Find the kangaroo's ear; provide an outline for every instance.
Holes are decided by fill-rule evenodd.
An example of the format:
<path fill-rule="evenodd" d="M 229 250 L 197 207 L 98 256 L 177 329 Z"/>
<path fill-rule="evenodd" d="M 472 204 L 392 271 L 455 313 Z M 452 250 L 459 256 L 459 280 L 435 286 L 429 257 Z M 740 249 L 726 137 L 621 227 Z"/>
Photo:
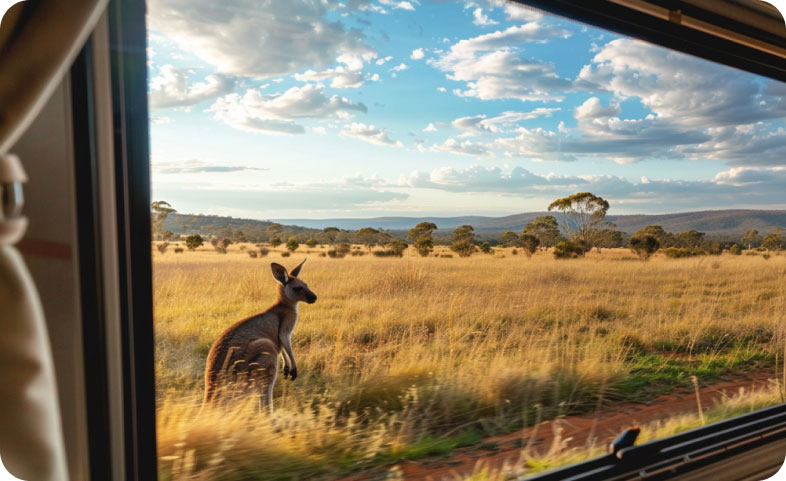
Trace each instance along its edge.
<path fill-rule="evenodd" d="M 286 285 L 289 280 L 289 276 L 285 268 L 281 265 L 277 263 L 271 263 L 271 268 L 274 279 L 282 285 Z"/>
<path fill-rule="evenodd" d="M 290 271 L 290 276 L 293 277 L 298 277 L 298 276 L 303 265 L 306 262 L 307 258 L 305 258 L 300 264 Z"/>

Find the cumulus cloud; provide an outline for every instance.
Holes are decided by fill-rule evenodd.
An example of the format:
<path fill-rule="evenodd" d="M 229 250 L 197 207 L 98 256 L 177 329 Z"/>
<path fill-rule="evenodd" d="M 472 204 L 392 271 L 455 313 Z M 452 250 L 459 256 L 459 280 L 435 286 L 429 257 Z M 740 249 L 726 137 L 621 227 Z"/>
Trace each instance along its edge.
<path fill-rule="evenodd" d="M 456 139 L 450 138 L 443 143 L 430 146 L 427 150 L 434 152 L 444 152 L 477 157 L 495 157 L 494 153 L 488 145 L 480 143 L 468 141 L 460 141 Z M 419 146 L 420 149 L 425 149 L 425 147 Z"/>
<path fill-rule="evenodd" d="M 555 112 L 560 110 L 560 108 L 537 108 L 532 111 L 526 112 L 506 111 L 499 115 L 494 117 L 488 117 L 484 114 L 475 116 L 462 117 L 453 121 L 452 126 L 467 133 L 486 133 L 490 132 L 497 133 L 504 131 L 504 127 L 512 125 L 522 121 L 542 117 L 549 117 Z"/>
<path fill-rule="evenodd" d="M 378 128 L 373 125 L 367 125 L 356 122 L 348 125 L 345 125 L 339 134 L 349 137 L 353 137 L 376 145 L 402 147 L 404 145 L 399 141 L 395 141 L 390 138 L 385 130 Z"/>
<path fill-rule="evenodd" d="M 772 81 L 762 81 L 754 75 L 631 39 L 616 39 L 606 44 L 594 57 L 591 64 L 583 67 L 576 81 L 577 85 L 596 90 L 613 92 L 620 100 L 635 96 L 646 107 L 658 116 L 666 118 L 685 127 L 699 128 L 752 123 L 759 120 L 786 117 L 786 101 L 781 95 L 777 95 L 778 84 Z"/>
<path fill-rule="evenodd" d="M 411 187 L 429 188 L 457 192 L 514 193 L 521 193 L 523 189 L 547 186 L 559 186 L 565 188 L 577 188 L 588 183 L 588 181 L 579 177 L 547 176 L 536 175 L 521 167 L 514 167 L 510 173 L 505 173 L 500 167 L 485 167 L 476 165 L 465 169 L 450 168 L 450 167 L 436 169 L 428 173 L 416 171 L 409 176 L 408 183 Z"/>
<path fill-rule="evenodd" d="M 385 56 L 387 57 L 380 58 L 374 63 L 379 66 L 383 65 L 387 62 L 391 60 L 392 60 L 393 57 L 391 56 Z"/>
<path fill-rule="evenodd" d="M 652 206 L 664 206 L 687 207 L 721 205 L 783 205 L 782 189 L 786 182 L 786 167 L 740 167 L 721 172 L 712 178 L 704 180 L 649 179 L 633 182 L 621 177 L 604 175 L 569 176 L 535 174 L 521 167 L 514 167 L 509 173 L 498 167 L 485 167 L 476 165 L 465 169 L 449 168 L 439 168 L 430 172 L 416 171 L 408 176 L 407 183 L 410 187 L 435 189 L 454 192 L 493 193 L 526 197 L 569 194 L 579 189 L 591 191 L 615 203 L 647 203 Z"/>
<path fill-rule="evenodd" d="M 346 29 L 340 21 L 331 21 L 325 18 L 331 6 L 326 2 L 303 0 L 280 1 L 228 0 L 217 2 L 210 0 L 150 0 L 148 4 L 149 29 L 162 33 L 174 41 L 184 50 L 193 53 L 214 66 L 223 74 L 257 78 L 267 78 L 291 74 L 307 68 L 318 69 L 327 67 L 341 55 L 363 58 L 375 54 L 374 50 L 365 44 L 362 32 L 354 29 Z"/>
<path fill-rule="evenodd" d="M 483 100 L 504 99 L 518 99 L 524 101 L 535 101 L 562 100 L 564 96 L 560 92 L 572 91 L 574 87 L 571 81 L 557 75 L 553 64 L 533 59 L 527 59 L 520 55 L 519 49 L 521 44 L 531 42 L 543 42 L 555 37 L 568 38 L 572 32 L 562 28 L 543 24 L 535 20 L 523 25 L 510 27 L 503 30 L 460 41 L 450 47 L 449 51 L 433 62 L 434 66 L 447 73 L 449 79 L 466 83 L 466 90 L 457 89 L 453 92 L 460 96 L 479 98 Z"/>
<path fill-rule="evenodd" d="M 413 11 L 416 9 L 413 4 L 418 4 L 419 2 L 413 0 L 413 2 L 407 1 L 385 0 L 380 0 L 380 4 L 392 7 L 394 9 Z"/>
<path fill-rule="evenodd" d="M 497 25 L 499 22 L 490 19 L 487 15 L 483 14 L 482 8 L 478 7 L 473 12 L 473 24 L 480 26 L 486 26 Z"/>
<path fill-rule="evenodd" d="M 322 86 L 309 84 L 301 87 L 293 87 L 280 94 L 266 95 L 255 89 L 247 90 L 243 96 L 232 94 L 220 98 L 210 107 L 215 119 L 224 122 L 237 129 L 272 134 L 299 134 L 305 132 L 305 128 L 294 120 L 304 118 L 327 119 L 332 118 L 347 119 L 359 112 L 366 113 L 367 109 L 365 105 L 337 95 L 327 96 Z"/>
<path fill-rule="evenodd" d="M 410 59 L 414 60 L 418 60 L 424 58 L 425 54 L 423 48 L 419 48 L 414 50 L 413 50 L 410 55 Z"/>
<path fill-rule="evenodd" d="M 233 91 L 235 86 L 234 79 L 218 74 L 208 75 L 203 82 L 189 83 L 189 74 L 187 70 L 177 68 L 168 64 L 161 67 L 157 76 L 153 77 L 150 82 L 150 91 L 149 98 L 151 109 L 178 108 L 188 108 L 206 100 L 210 100 Z"/>
<path fill-rule="evenodd" d="M 400 63 L 400 64 L 392 68 L 394 69 L 391 69 L 397 72 L 402 71 L 407 69 L 408 67 L 406 64 L 402 63 Z"/>
<path fill-rule="evenodd" d="M 302 73 L 298 73 L 294 75 L 296 80 L 306 82 L 321 82 L 332 78 L 330 86 L 334 88 L 357 88 L 363 85 L 366 80 L 375 81 L 379 79 L 378 73 L 371 76 L 364 75 L 362 70 L 364 63 L 373 60 L 377 54 L 369 54 L 358 56 L 347 56 L 343 55 L 338 57 L 338 61 L 345 64 L 335 68 L 318 71 L 310 69 Z"/>

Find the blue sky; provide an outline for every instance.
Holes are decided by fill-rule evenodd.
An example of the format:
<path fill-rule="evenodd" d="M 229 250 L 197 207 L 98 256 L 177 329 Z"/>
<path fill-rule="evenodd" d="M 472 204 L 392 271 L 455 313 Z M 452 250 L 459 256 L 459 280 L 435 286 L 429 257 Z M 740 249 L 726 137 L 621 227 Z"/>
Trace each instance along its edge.
<path fill-rule="evenodd" d="M 673 212 L 704 209 L 751 208 L 786 208 L 786 168 L 786 85 L 501 1 L 347 0 L 341 1 L 153 0 L 149 2 L 149 60 L 153 185 L 154 199 L 170 201 L 179 211 L 261 219 L 485 214 L 498 215 L 544 210 L 553 199 L 579 191 L 590 191 L 609 200 L 614 214 Z"/>

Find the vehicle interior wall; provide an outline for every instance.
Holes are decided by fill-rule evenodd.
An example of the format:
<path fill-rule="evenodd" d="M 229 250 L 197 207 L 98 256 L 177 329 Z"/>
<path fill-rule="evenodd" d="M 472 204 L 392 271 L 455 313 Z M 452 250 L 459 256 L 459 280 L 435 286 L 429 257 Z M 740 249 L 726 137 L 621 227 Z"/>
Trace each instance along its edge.
<path fill-rule="evenodd" d="M 78 273 L 76 216 L 70 94 L 69 81 L 67 77 L 58 87 L 39 116 L 11 151 L 20 157 L 30 179 L 25 186 L 25 213 L 30 222 L 27 234 L 19 246 L 38 288 L 45 312 L 57 377 L 65 443 L 71 480 L 88 479 L 86 415 L 84 396 L 84 368 L 82 354 L 82 335 Z"/>

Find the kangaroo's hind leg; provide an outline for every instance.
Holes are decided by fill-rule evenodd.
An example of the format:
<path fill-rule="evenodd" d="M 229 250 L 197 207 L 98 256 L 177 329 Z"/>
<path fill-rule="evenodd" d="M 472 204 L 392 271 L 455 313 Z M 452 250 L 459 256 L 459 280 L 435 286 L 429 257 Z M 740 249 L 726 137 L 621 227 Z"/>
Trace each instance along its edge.
<path fill-rule="evenodd" d="M 255 377 L 256 386 L 261 390 L 261 403 L 263 407 L 266 406 L 272 413 L 273 407 L 273 390 L 278 371 L 278 352 L 273 342 L 269 340 L 265 339 L 256 342 L 255 350 L 257 354 L 252 361 L 257 367 Z"/>

